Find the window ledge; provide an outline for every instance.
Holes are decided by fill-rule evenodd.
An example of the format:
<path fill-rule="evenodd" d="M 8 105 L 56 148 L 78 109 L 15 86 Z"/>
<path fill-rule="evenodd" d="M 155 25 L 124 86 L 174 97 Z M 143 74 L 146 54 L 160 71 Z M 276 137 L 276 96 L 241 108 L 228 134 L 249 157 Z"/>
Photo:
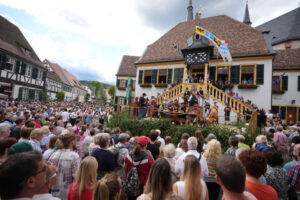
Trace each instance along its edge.
<path fill-rule="evenodd" d="M 168 84 L 166 83 L 163 83 L 159 84 L 155 84 L 155 87 L 168 87 Z"/>
<path fill-rule="evenodd" d="M 256 89 L 258 86 L 257 85 L 249 84 L 239 84 L 238 87 L 240 89 Z"/>
<path fill-rule="evenodd" d="M 118 90 L 126 90 L 126 88 L 124 87 L 118 87 Z"/>
<path fill-rule="evenodd" d="M 283 90 L 272 90 L 272 93 L 275 94 L 284 94 L 286 92 Z"/>
<path fill-rule="evenodd" d="M 140 87 L 150 87 L 148 88 L 152 87 L 152 84 L 141 84 Z"/>

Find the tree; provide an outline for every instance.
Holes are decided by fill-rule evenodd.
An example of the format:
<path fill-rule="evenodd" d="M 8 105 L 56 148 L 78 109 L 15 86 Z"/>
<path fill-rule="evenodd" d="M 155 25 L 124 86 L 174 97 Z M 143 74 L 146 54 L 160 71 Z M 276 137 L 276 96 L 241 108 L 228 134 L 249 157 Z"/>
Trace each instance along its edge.
<path fill-rule="evenodd" d="M 61 91 L 62 92 L 58 92 L 56 96 L 58 101 L 64 101 L 65 97 L 65 92 Z"/>
<path fill-rule="evenodd" d="M 114 97 L 115 91 L 115 86 L 114 85 L 110 85 L 108 89 L 108 93 L 111 97 L 112 99 Z"/>
<path fill-rule="evenodd" d="M 86 93 L 85 98 L 85 102 L 88 102 L 90 98 L 90 94 L 88 93 Z"/>
<path fill-rule="evenodd" d="M 96 87 L 95 95 L 96 97 L 96 101 L 100 101 L 103 104 L 105 104 L 107 99 L 104 89 L 103 84 L 97 81 L 91 81 L 90 85 Z"/>

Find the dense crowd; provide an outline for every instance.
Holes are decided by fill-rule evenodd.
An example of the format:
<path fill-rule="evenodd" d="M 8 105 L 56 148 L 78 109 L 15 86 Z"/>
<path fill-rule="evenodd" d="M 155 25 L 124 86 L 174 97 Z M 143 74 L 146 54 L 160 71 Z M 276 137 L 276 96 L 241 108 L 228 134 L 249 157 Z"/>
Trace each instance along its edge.
<path fill-rule="evenodd" d="M 265 129 L 267 134 L 257 136 L 254 144 L 245 144 L 245 137 L 240 134 L 231 136 L 228 140 L 229 148 L 223 153 L 221 144 L 212 132 L 205 139 L 199 129 L 194 134 L 183 133 L 179 144 L 174 144 L 170 135 L 163 138 L 160 130 L 151 130 L 147 136 L 134 136 L 127 130 L 121 130 L 117 126 L 112 130 L 106 127 L 111 117 L 112 109 L 99 106 L 95 104 L 61 103 L 53 102 L 48 104 L 7 101 L 1 102 L 0 119 L 0 199 L 25 199 L 112 200 L 122 199 L 155 200 L 165 200 L 179 199 L 190 200 L 223 199 L 227 200 L 244 199 L 274 200 L 279 199 L 296 199 L 300 188 L 300 127 L 296 125 L 290 126 L 285 126 L 278 120 L 272 118 Z"/>

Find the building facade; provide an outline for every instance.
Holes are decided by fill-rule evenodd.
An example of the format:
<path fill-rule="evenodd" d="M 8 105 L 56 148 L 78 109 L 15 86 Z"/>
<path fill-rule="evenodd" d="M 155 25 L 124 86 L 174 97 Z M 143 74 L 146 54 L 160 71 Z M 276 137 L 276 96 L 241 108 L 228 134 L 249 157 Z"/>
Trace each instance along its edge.
<path fill-rule="evenodd" d="M 124 55 L 120 64 L 118 71 L 116 75 L 116 81 L 115 100 L 115 104 L 126 105 L 127 103 L 126 97 L 126 93 L 128 77 L 132 78 L 131 79 L 131 92 L 130 97 L 131 95 L 130 101 L 133 102 L 133 98 L 135 97 L 136 75 L 136 71 L 135 62 L 137 62 L 139 58 L 138 56 L 132 56 Z"/>
<path fill-rule="evenodd" d="M 282 120 L 286 120 L 286 123 L 298 121 L 300 120 L 300 25 L 299 21 L 300 11 L 300 7 L 299 7 L 283 15 L 269 21 L 257 27 L 259 29 L 263 31 L 269 40 L 276 54 L 273 63 L 272 88 L 272 113 L 279 113 Z"/>
<path fill-rule="evenodd" d="M 24 100 L 40 100 L 42 95 L 45 89 L 46 71 L 47 71 L 33 49 L 17 26 L 16 26 L 4 18 L 5 17 L 0 16 L 0 93 L 9 98 Z"/>

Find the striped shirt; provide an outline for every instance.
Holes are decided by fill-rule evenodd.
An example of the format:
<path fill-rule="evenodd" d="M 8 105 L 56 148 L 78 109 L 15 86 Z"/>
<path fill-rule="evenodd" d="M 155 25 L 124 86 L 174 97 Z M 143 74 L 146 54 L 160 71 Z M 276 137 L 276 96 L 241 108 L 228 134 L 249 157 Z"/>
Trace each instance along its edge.
<path fill-rule="evenodd" d="M 216 174 L 215 169 L 216 161 L 212 161 L 208 159 L 206 159 L 208 168 L 208 176 L 204 178 L 204 181 L 209 182 L 216 182 L 215 176 Z"/>

